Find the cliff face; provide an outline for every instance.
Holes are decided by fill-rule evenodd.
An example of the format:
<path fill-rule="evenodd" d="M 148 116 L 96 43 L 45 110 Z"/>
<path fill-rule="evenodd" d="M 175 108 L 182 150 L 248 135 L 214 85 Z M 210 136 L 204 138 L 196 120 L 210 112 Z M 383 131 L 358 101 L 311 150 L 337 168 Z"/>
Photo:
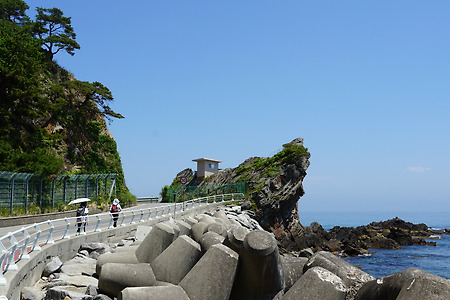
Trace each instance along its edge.
<path fill-rule="evenodd" d="M 310 164 L 309 160 L 310 154 L 304 146 L 302 138 L 298 138 L 284 145 L 282 150 L 272 157 L 268 158 L 251 157 L 235 168 L 225 169 L 203 180 L 199 185 L 219 185 L 228 184 L 246 181 L 248 184 L 248 197 L 251 206 L 255 211 L 256 218 L 263 228 L 273 232 L 279 241 L 284 241 L 288 242 L 293 239 L 293 235 L 304 231 L 303 227 L 299 221 L 297 201 L 305 194 L 302 183 L 306 175 L 306 171 Z"/>

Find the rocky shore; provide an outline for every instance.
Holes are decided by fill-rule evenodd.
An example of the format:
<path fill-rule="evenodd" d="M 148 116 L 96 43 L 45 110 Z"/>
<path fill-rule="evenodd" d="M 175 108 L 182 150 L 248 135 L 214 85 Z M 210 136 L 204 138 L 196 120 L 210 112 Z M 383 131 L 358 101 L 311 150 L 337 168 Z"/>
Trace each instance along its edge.
<path fill-rule="evenodd" d="M 425 240 L 441 234 L 450 234 L 449 229 L 441 230 L 434 230 L 430 228 L 425 224 L 414 224 L 397 218 L 379 222 L 373 222 L 367 225 L 355 227 L 343 227 L 337 226 L 326 232 L 321 225 L 314 221 L 310 226 L 305 226 L 302 231 L 288 239 L 283 236 L 278 238 L 281 249 L 287 252 L 297 251 L 298 249 L 311 248 L 315 251 L 323 250 L 333 252 L 343 257 L 368 254 L 371 254 L 369 248 L 387 249 L 400 249 L 404 246 L 415 245 L 421 245 L 436 246 L 435 242 Z"/>
<path fill-rule="evenodd" d="M 304 236 L 305 250 L 292 252 L 279 244 L 273 234 L 266 231 L 251 217 L 253 213 L 244 211 L 238 206 L 219 209 L 215 212 L 157 224 L 151 228 L 147 226 L 139 226 L 135 236 L 116 244 L 91 243 L 82 245 L 74 258 L 63 263 L 56 256 L 46 267 L 40 280 L 32 287 L 23 288 L 22 295 L 23 300 L 62 299 L 66 300 L 151 299 L 230 299 L 234 300 L 247 299 L 307 299 L 311 300 L 346 299 L 413 299 L 450 299 L 450 281 L 418 269 L 408 269 L 392 275 L 377 279 L 348 263 L 329 251 L 333 247 L 341 253 L 349 252 L 350 245 L 364 241 L 364 247 L 371 247 L 377 241 L 390 239 L 389 247 L 397 247 L 403 243 L 417 242 L 431 232 L 422 223 L 418 226 L 396 219 L 356 228 L 346 228 L 336 227 L 327 232 L 316 223 L 304 228 L 314 239 Z M 321 244 L 315 244 L 318 236 L 322 236 Z M 372 238 L 373 244 L 368 243 Z"/>

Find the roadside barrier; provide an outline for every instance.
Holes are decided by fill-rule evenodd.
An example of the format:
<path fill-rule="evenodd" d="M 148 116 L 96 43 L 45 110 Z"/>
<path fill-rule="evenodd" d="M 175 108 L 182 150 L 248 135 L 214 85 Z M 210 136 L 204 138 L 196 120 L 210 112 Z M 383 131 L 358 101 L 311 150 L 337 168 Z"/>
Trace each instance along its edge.
<path fill-rule="evenodd" d="M 35 251 L 41 251 L 42 247 L 46 245 L 51 245 L 63 240 L 69 240 L 77 236 L 78 224 L 77 217 L 71 217 L 45 221 L 27 226 L 15 231 L 0 237 L 0 287 L 8 284 L 4 274 L 18 270 L 17 264 L 22 260 L 30 259 L 30 254 Z M 117 227 L 121 227 L 151 220 L 166 219 L 169 217 L 175 218 L 178 214 L 182 214 L 187 211 L 219 202 L 225 203 L 236 201 L 242 201 L 245 196 L 241 193 L 232 193 L 199 198 L 183 202 L 168 204 L 146 209 L 128 210 L 122 210 L 119 214 L 119 218 L 117 222 Z M 106 231 L 114 229 L 113 220 L 111 213 L 100 213 L 102 214 L 89 215 L 86 224 L 82 223 L 80 229 L 79 235 L 84 235 L 97 232 Z M 7 299 L 6 296 L 0 296 L 0 300 Z"/>

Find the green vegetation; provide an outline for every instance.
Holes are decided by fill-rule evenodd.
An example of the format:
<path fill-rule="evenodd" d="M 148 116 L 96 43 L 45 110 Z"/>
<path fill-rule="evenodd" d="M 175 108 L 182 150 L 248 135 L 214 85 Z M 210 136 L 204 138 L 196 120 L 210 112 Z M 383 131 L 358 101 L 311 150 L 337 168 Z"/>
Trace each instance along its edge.
<path fill-rule="evenodd" d="M 1 0 L 0 8 L 0 116 L 0 171 L 35 173 L 44 175 L 59 174 L 75 171 L 81 173 L 118 173 L 117 192 L 123 203 L 135 200 L 126 187 L 121 163 L 116 143 L 109 135 L 105 121 L 124 117 L 119 113 L 115 112 L 110 106 L 114 99 L 110 90 L 99 82 L 80 81 L 53 61 L 54 56 L 63 51 L 72 56 L 80 46 L 76 41 L 76 35 L 71 25 L 71 18 L 64 16 L 63 12 L 57 8 L 38 8 L 34 21 L 25 14 L 28 6 L 23 0 Z"/>
<path fill-rule="evenodd" d="M 239 175 L 237 181 L 252 181 L 256 183 L 250 185 L 248 192 L 250 194 L 259 192 L 265 185 L 265 179 L 277 177 L 280 172 L 282 165 L 293 164 L 298 163 L 302 157 L 310 158 L 310 154 L 305 146 L 291 143 L 283 144 L 283 149 L 272 157 L 265 158 L 255 157 L 250 160 L 245 164 L 243 164 L 236 169 L 236 174 Z"/>
<path fill-rule="evenodd" d="M 283 144 L 283 149 L 272 157 L 264 158 L 256 157 L 251 160 L 249 164 L 244 164 L 237 168 L 236 174 L 241 176 L 239 178 L 240 181 L 245 180 L 243 181 L 249 180 L 252 173 L 259 173 L 259 178 L 263 177 L 267 177 L 271 178 L 276 177 L 279 173 L 281 165 L 288 164 L 293 164 L 297 162 L 302 157 L 310 157 L 310 153 L 309 153 L 307 148 L 302 145 L 296 145 L 291 143 Z"/>

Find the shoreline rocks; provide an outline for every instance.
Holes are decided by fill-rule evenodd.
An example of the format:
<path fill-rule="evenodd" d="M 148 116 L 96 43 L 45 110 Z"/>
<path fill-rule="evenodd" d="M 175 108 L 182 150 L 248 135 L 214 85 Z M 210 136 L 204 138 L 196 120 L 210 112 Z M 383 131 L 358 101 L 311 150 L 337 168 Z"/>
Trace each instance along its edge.
<path fill-rule="evenodd" d="M 311 248 L 317 251 L 324 250 L 337 253 L 343 257 L 370 254 L 369 248 L 390 249 L 402 249 L 402 246 L 411 245 L 421 245 L 436 246 L 435 242 L 425 240 L 439 234 L 449 234 L 449 229 L 436 231 L 430 228 L 425 224 L 414 224 L 398 218 L 394 218 L 389 220 L 380 222 L 373 222 L 367 225 L 355 227 L 344 227 L 336 226 L 326 232 L 320 224 L 314 222 L 309 226 L 305 226 L 302 232 L 300 232 L 291 239 L 279 238 L 279 243 L 282 249 L 287 252 L 294 252 L 306 248 Z"/>
<path fill-rule="evenodd" d="M 421 270 L 406 270 L 400 275 L 394 274 L 378 280 L 330 252 L 307 249 L 301 252 L 288 253 L 279 246 L 274 235 L 261 229 L 247 213 L 241 214 L 238 207 L 226 207 L 214 213 L 198 215 L 194 218 L 161 223 L 152 227 L 143 226 L 138 230 L 136 236 L 124 241 L 121 246 L 114 244 L 91 243 L 82 245 L 76 257 L 66 262 L 61 262 L 56 258 L 49 264 L 45 274 L 34 287 L 24 288 L 21 299 L 28 300 L 72 299 L 89 300 L 191 299 L 221 299 L 225 300 L 256 299 L 273 299 L 284 300 L 297 299 L 322 300 L 343 299 L 424 299 L 450 299 L 450 281 Z M 323 240 L 330 244 L 332 234 L 324 231 L 318 223 L 310 228 L 310 238 L 316 233 L 320 233 Z M 402 222 L 394 220 L 397 230 L 402 227 Z M 371 225 L 383 230 L 384 223 Z M 436 293 L 440 298 L 430 298 L 431 293 Z M 367 294 L 379 296 L 367 298 Z"/>

